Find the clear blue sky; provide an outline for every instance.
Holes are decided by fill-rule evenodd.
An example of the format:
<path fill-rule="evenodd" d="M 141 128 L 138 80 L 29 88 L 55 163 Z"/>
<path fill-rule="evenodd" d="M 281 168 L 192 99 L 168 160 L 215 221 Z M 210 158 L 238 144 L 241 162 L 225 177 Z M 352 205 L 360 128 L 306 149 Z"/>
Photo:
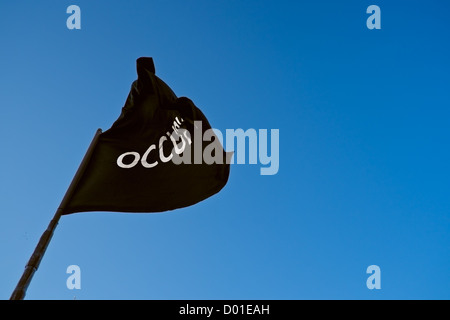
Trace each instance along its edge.
<path fill-rule="evenodd" d="M 22 273 L 26 263 L 63 196 L 97 128 L 108 129 L 118 117 L 133 80 L 137 79 L 135 64 L 138 56 L 154 57 L 157 75 L 170 85 L 178 96 L 188 96 L 205 113 L 213 127 L 220 129 L 280 129 L 280 169 L 276 176 L 260 176 L 260 165 L 232 165 L 229 182 L 220 193 L 192 207 L 159 214 L 81 213 L 63 217 L 27 293 L 27 299 L 234 299 L 450 299 L 450 83 L 449 4 L 445 1 L 100 1 L 68 1 L 2 1 L 0 5 L 0 202 L 0 299 L 8 299 Z M 67 7 L 73 3 L 81 7 L 81 30 L 66 29 Z M 81 290 L 68 290 L 66 268 L 73 263 L 81 267 Z M 381 8 L 381 30 L 368 30 L 366 8 L 373 3 Z M 368 290 L 366 268 L 372 264 L 381 267 L 381 290 Z"/>

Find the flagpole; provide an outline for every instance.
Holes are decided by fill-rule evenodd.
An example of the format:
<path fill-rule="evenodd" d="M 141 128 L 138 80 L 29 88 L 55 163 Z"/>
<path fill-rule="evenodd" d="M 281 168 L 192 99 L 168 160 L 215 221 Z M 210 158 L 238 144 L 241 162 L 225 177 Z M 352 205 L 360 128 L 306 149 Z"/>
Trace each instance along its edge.
<path fill-rule="evenodd" d="M 92 155 L 102 130 L 98 129 L 95 134 L 95 135 L 88 148 L 88 149 L 63 198 L 60 205 L 56 211 L 54 216 L 50 222 L 47 228 L 42 235 L 32 255 L 29 260 L 21 277 L 17 285 L 10 298 L 10 300 L 21 300 L 25 297 L 26 291 L 34 274 L 37 270 L 44 254 L 46 250 L 65 207 L 70 200 L 78 183 L 82 176 Z"/>

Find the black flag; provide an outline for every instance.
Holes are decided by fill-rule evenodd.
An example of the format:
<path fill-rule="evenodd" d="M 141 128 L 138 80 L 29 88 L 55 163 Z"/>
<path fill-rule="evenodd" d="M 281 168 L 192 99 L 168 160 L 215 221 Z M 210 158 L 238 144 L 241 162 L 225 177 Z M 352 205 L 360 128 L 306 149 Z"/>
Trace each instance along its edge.
<path fill-rule="evenodd" d="M 138 58 L 137 63 L 138 80 L 134 81 L 120 116 L 108 131 L 101 133 L 92 155 L 83 174 L 67 204 L 62 210 L 63 214 L 87 211 L 146 212 L 160 212 L 189 206 L 205 199 L 220 191 L 227 183 L 230 167 L 228 159 L 231 153 L 226 153 L 203 113 L 196 107 L 190 99 L 184 97 L 178 98 L 170 88 L 156 76 L 152 58 Z"/>

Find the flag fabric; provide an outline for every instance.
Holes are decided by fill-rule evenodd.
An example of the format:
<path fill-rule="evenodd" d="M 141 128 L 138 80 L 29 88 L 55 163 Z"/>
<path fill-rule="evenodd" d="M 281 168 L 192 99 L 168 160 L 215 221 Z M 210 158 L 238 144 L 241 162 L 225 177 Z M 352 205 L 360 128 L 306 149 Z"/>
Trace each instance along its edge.
<path fill-rule="evenodd" d="M 212 131 L 208 120 L 189 98 L 183 97 L 178 98 L 168 85 L 156 76 L 152 58 L 137 58 L 137 80 L 132 83 L 130 92 L 120 115 L 109 130 L 101 133 L 92 155 L 68 203 L 62 210 L 62 214 L 90 211 L 141 212 L 160 212 L 189 206 L 199 202 L 219 192 L 227 184 L 230 168 L 229 162 L 230 154 L 224 151 L 220 141 Z"/>

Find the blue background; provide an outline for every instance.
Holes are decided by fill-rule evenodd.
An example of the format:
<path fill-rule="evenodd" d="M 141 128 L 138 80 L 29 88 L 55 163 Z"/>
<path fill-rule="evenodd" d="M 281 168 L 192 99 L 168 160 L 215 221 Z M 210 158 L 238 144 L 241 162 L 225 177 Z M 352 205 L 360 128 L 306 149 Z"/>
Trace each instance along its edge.
<path fill-rule="evenodd" d="M 177 95 L 190 97 L 216 129 L 280 129 L 280 170 L 275 176 L 260 176 L 260 165 L 233 165 L 228 185 L 218 194 L 192 207 L 159 214 L 83 213 L 63 217 L 26 295 L 30 299 L 450 299 L 450 174 L 449 129 L 450 85 L 449 4 L 445 1 L 158 1 L 74 1 L 2 1 L 0 8 L 0 299 L 8 299 L 21 275 L 25 265 L 62 198 L 97 128 L 108 129 L 117 118 L 136 75 L 135 64 L 139 56 L 153 56 L 157 75 L 170 85 Z M 81 267 L 81 290 L 68 290 L 66 268 L 73 263 Z M 81 7 L 81 30 L 66 29 L 67 9 L 72 3 Z M 366 8 L 373 3 L 381 8 L 381 30 L 368 30 Z M 366 268 L 374 264 L 381 268 L 381 290 L 368 290 Z"/>

